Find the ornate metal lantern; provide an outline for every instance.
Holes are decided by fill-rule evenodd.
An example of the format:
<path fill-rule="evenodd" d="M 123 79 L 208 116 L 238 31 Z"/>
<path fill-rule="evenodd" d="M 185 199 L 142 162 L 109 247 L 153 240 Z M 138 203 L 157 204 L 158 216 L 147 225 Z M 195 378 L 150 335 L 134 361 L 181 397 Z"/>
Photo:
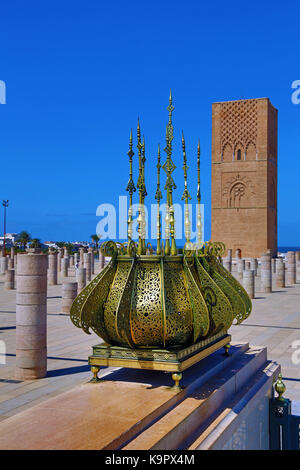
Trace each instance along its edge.
<path fill-rule="evenodd" d="M 251 300 L 242 286 L 222 265 L 221 258 L 225 251 L 224 243 L 201 243 L 202 231 L 200 208 L 200 147 L 198 143 L 198 187 L 197 191 L 198 211 L 197 229 L 199 242 L 195 245 L 190 242 L 190 227 L 188 207 L 190 196 L 187 186 L 187 165 L 184 136 L 182 134 L 183 164 L 185 186 L 182 198 L 185 202 L 185 227 L 186 245 L 179 254 L 175 242 L 173 191 L 176 187 L 172 176 L 175 166 L 171 158 L 173 134 L 172 115 L 173 108 L 171 93 L 168 108 L 169 120 L 167 126 L 165 151 L 167 155 L 165 164 L 160 166 L 160 149 L 158 149 L 157 168 L 157 190 L 155 196 L 157 203 L 157 248 L 155 253 L 145 245 L 145 228 L 144 199 L 147 194 L 145 183 L 145 142 L 141 140 L 140 123 L 137 129 L 139 164 L 139 175 L 137 185 L 139 192 L 139 240 L 137 246 L 132 239 L 132 196 L 136 189 L 133 181 L 132 164 L 132 131 L 130 135 L 129 153 L 130 173 L 127 188 L 129 193 L 128 242 L 124 244 L 109 241 L 102 244 L 101 249 L 103 254 L 111 257 L 110 262 L 83 290 L 74 301 L 71 310 L 71 319 L 75 326 L 82 328 L 86 333 L 95 332 L 106 343 L 95 346 L 89 360 L 94 372 L 94 381 L 98 381 L 97 373 L 100 365 L 111 365 L 165 370 L 174 372 L 175 387 L 179 388 L 180 372 L 215 350 L 228 344 L 230 337 L 226 332 L 235 320 L 239 323 L 249 316 L 251 309 Z M 160 202 L 162 198 L 160 187 L 160 168 L 165 170 L 167 176 L 165 188 L 167 192 L 166 227 L 165 245 L 161 240 Z"/>

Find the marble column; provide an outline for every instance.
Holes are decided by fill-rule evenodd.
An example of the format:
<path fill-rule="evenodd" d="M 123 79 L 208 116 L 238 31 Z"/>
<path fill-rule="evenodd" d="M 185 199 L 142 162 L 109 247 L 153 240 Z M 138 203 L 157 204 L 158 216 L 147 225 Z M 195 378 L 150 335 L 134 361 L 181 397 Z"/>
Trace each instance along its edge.
<path fill-rule="evenodd" d="M 232 249 L 228 249 L 227 256 L 223 261 L 223 265 L 231 274 L 232 268 Z"/>
<path fill-rule="evenodd" d="M 79 267 L 76 271 L 76 279 L 78 286 L 78 293 L 80 293 L 86 285 L 86 269 L 84 268 Z"/>
<path fill-rule="evenodd" d="M 69 258 L 69 267 L 73 267 L 74 265 L 74 255 L 70 255 Z"/>
<path fill-rule="evenodd" d="M 10 258 L 13 259 L 14 259 L 15 253 L 15 248 L 13 245 L 11 248 L 10 254 Z"/>
<path fill-rule="evenodd" d="M 272 291 L 272 276 L 271 259 L 271 255 L 270 253 L 266 253 L 261 255 L 261 287 L 263 292 L 267 293 L 271 293 Z"/>
<path fill-rule="evenodd" d="M 8 269 L 14 269 L 14 258 L 8 257 Z"/>
<path fill-rule="evenodd" d="M 17 270 L 16 316 L 16 378 L 21 380 L 42 378 L 47 374 L 47 340 L 46 331 L 47 309 L 47 275 L 48 259 L 47 255 L 30 253 L 26 254 L 18 255 Z"/>
<path fill-rule="evenodd" d="M 91 257 L 91 274 L 94 274 L 95 270 L 94 272 L 94 250 L 93 248 L 89 248 L 88 251 L 90 253 Z"/>
<path fill-rule="evenodd" d="M 238 258 L 237 261 L 237 267 L 238 277 L 241 281 L 243 277 L 243 272 L 245 268 L 245 260 L 240 258 Z"/>
<path fill-rule="evenodd" d="M 74 300 L 77 296 L 77 291 L 78 287 L 77 282 L 66 282 L 68 283 L 63 283 L 62 292 L 62 312 L 66 313 L 70 313 L 70 309 L 72 304 Z"/>
<path fill-rule="evenodd" d="M 57 253 L 55 252 L 49 252 L 48 259 L 48 284 L 51 285 L 57 285 L 58 271 L 57 267 L 58 269 L 57 263 L 58 265 L 57 258 Z"/>
<path fill-rule="evenodd" d="M 61 264 L 62 256 L 62 252 L 61 248 L 58 249 L 57 260 L 57 267 L 59 273 L 61 270 Z"/>
<path fill-rule="evenodd" d="M 89 251 L 88 253 L 84 253 L 84 267 L 86 270 L 86 281 L 91 281 L 91 254 Z"/>
<path fill-rule="evenodd" d="M 296 261 L 295 252 L 291 251 L 290 250 L 287 254 L 287 281 L 288 285 L 292 285 L 296 283 Z"/>
<path fill-rule="evenodd" d="M 247 271 L 251 269 L 251 265 L 250 261 L 245 261 L 245 270 L 247 270 Z"/>
<path fill-rule="evenodd" d="M 230 273 L 231 271 L 232 266 L 231 264 L 231 260 L 227 258 L 224 258 L 223 263 L 224 268 L 228 270 Z"/>
<path fill-rule="evenodd" d="M 300 253 L 298 250 L 296 253 L 296 282 L 299 283 L 300 283 Z"/>
<path fill-rule="evenodd" d="M 61 276 L 64 277 L 68 277 L 68 266 L 69 262 L 68 258 L 64 258 L 66 257 L 62 258 L 61 263 Z"/>
<path fill-rule="evenodd" d="M 83 267 L 84 265 L 84 257 L 85 249 L 86 248 L 83 247 L 79 248 L 80 261 L 79 262 L 80 267 Z"/>
<path fill-rule="evenodd" d="M 8 269 L 5 274 L 5 289 L 9 290 L 13 290 L 14 289 L 15 271 L 14 269 Z"/>
<path fill-rule="evenodd" d="M 257 276 L 257 259 L 255 258 L 251 258 L 250 261 L 250 269 L 254 271 L 254 275 Z"/>
<path fill-rule="evenodd" d="M 105 261 L 105 257 L 102 253 L 100 249 L 99 250 L 99 266 L 101 271 L 104 267 Z"/>
<path fill-rule="evenodd" d="M 8 268 L 8 258 L 3 256 L 0 259 L 0 270 L 1 274 L 5 274 L 5 273 Z"/>
<path fill-rule="evenodd" d="M 255 278 L 254 271 L 250 269 L 245 269 L 243 272 L 243 285 L 250 298 L 253 299 L 255 298 Z"/>
<path fill-rule="evenodd" d="M 285 286 L 285 266 L 283 258 L 277 258 L 276 261 L 276 287 L 284 288 Z"/>

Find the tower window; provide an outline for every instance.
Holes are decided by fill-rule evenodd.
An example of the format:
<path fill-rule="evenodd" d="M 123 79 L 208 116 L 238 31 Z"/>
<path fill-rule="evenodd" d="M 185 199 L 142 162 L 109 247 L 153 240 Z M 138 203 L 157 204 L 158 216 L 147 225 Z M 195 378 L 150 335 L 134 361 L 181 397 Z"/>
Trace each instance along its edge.
<path fill-rule="evenodd" d="M 241 151 L 242 150 L 238 149 L 237 154 L 237 160 L 241 160 Z"/>

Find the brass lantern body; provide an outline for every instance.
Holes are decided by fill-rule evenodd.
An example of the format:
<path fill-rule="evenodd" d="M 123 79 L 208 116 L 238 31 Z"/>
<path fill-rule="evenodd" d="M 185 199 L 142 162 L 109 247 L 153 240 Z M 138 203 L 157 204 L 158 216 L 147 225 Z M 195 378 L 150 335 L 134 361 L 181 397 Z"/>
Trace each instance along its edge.
<path fill-rule="evenodd" d="M 178 348 L 193 344 L 204 338 L 208 338 L 228 329 L 235 319 L 239 323 L 251 313 L 251 301 L 246 292 L 238 282 L 223 266 L 211 247 L 195 252 L 189 252 L 174 256 L 154 255 L 136 255 L 135 246 L 131 241 L 131 253 L 127 255 L 127 249 L 112 242 L 107 242 L 102 245 L 103 254 L 111 256 L 111 260 L 103 271 L 85 287 L 75 300 L 71 309 L 71 319 L 76 326 L 80 327 L 88 334 L 92 330 L 108 344 L 136 349 L 143 348 Z"/>

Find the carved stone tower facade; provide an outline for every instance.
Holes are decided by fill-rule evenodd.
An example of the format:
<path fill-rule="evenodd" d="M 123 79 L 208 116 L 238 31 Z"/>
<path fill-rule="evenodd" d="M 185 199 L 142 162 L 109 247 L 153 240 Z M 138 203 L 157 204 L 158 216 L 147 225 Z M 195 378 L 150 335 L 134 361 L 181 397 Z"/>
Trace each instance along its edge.
<path fill-rule="evenodd" d="M 259 257 L 270 248 L 273 257 L 277 255 L 277 109 L 273 107 L 268 98 L 242 100 L 213 103 L 212 108 L 212 233 L 211 237 L 212 241 L 223 241 L 228 249 L 241 249 L 242 257 Z"/>

